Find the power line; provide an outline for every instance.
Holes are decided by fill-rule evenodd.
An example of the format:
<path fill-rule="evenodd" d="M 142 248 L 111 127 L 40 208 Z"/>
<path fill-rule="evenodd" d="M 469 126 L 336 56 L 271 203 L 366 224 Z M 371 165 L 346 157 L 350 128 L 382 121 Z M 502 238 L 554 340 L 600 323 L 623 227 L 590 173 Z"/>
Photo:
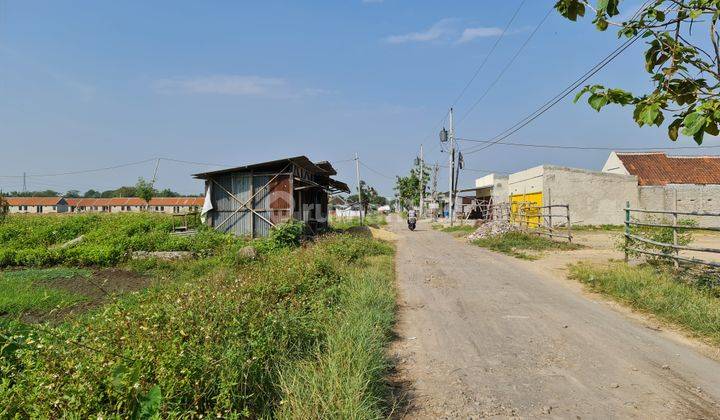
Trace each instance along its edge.
<path fill-rule="evenodd" d="M 652 151 L 675 150 L 687 150 L 720 148 L 720 145 L 702 146 L 688 146 L 666 147 L 653 147 L 655 148 L 645 147 L 632 148 L 626 147 L 605 147 L 583 146 L 562 145 L 540 144 L 519 143 L 503 142 L 499 145 L 534 148 L 555 149 L 587 150 L 592 151 Z M 490 140 L 483 140 L 464 138 L 458 138 L 457 140 L 478 143 L 491 144 L 494 142 Z"/>
<path fill-rule="evenodd" d="M 506 34 L 508 30 L 516 18 L 522 8 L 526 2 L 526 0 L 522 0 L 512 15 L 510 19 L 505 26 L 501 33 L 497 38 L 495 42 L 492 46 L 490 50 L 476 70 L 470 79 L 466 84 L 460 93 L 452 103 L 451 107 L 454 107 L 461 98 L 463 97 L 467 90 L 477 77 L 481 71 L 487 63 L 502 40 Z"/>
<path fill-rule="evenodd" d="M 460 119 L 457 124 L 460 124 L 466 119 L 475 108 L 488 94 L 496 84 L 497 84 L 519 56 L 548 18 L 554 9 L 550 8 L 538 24 L 529 35 L 524 42 L 509 61 L 490 85 L 486 89 L 481 96 L 477 99 Z"/>
<path fill-rule="evenodd" d="M 153 158 L 145 160 L 123 164 L 101 168 L 73 171 L 59 173 L 39 174 L 29 174 L 25 175 L 29 178 L 32 177 L 52 177 L 56 176 L 69 175 L 90 173 L 122 168 L 132 166 L 143 164 L 149 162 L 154 161 L 158 158 Z M 0 177 L 5 178 L 23 178 L 23 175 L 2 175 Z"/>
<path fill-rule="evenodd" d="M 376 170 L 369 166 L 364 163 L 363 161 L 359 160 L 360 164 L 361 165 L 372 172 L 373 172 L 378 175 L 389 179 L 395 179 L 395 176 L 391 176 L 383 173 L 377 170 Z"/>
<path fill-rule="evenodd" d="M 526 0 L 522 0 L 514 12 L 502 31 L 481 63 L 477 68 L 470 79 L 465 85 L 461 91 L 452 103 L 451 106 L 452 108 L 464 95 L 477 77 L 485 66 L 497 48 L 499 44 L 504 38 L 510 27 L 515 20 L 520 11 L 526 2 Z M 447 117 L 446 113 L 435 126 L 434 131 L 441 127 Z M 426 142 L 434 133 L 430 133 L 424 139 Z"/>
<path fill-rule="evenodd" d="M 606 66 L 613 60 L 643 36 L 644 32 L 639 32 L 627 40 L 585 73 L 579 78 L 554 97 L 546 102 L 530 114 L 489 141 L 489 143 L 481 147 L 467 151 L 466 154 L 474 153 L 488 148 L 502 141 L 529 124 L 546 112 L 554 106 Z M 636 12 L 635 17 L 639 14 L 647 7 L 649 0 Z"/>

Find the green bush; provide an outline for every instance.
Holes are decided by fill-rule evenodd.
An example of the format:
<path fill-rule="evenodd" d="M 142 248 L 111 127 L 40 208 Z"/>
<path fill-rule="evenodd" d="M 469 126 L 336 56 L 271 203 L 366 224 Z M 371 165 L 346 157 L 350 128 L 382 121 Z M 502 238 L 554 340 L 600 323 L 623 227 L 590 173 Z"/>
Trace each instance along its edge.
<path fill-rule="evenodd" d="M 215 257 L 165 267 L 166 262 L 150 261 L 129 263 L 137 269 L 167 274 L 166 269 L 176 270 L 177 279 L 122 298 L 99 311 L 60 325 L 12 333 L 13 353 L 0 359 L 0 418 L 112 418 L 141 417 L 141 413 L 166 417 L 276 418 L 287 389 L 282 387 L 281 374 L 294 371 L 293 365 L 322 364 L 322 349 L 329 349 L 338 356 L 342 343 L 357 343 L 354 349 L 359 371 L 351 389 L 359 400 L 372 401 L 378 414 L 377 390 L 382 384 L 382 343 L 390 335 L 387 310 L 394 304 L 391 278 L 383 277 L 382 315 L 368 312 L 377 308 L 372 284 L 359 285 L 367 296 L 357 300 L 348 292 L 365 280 L 364 257 L 382 254 L 385 277 L 392 275 L 391 247 L 368 238 L 333 236 L 316 240 L 311 246 L 277 250 L 238 270 L 228 268 Z M 343 324 L 343 331 L 356 331 L 363 336 L 343 335 L 335 329 Z M 349 314 L 344 302 L 360 304 Z M 322 382 L 329 388 L 337 378 L 327 377 Z M 372 347 L 364 348 L 370 338 Z"/>
<path fill-rule="evenodd" d="M 292 247 L 299 246 L 305 232 L 305 224 L 302 222 L 292 220 L 275 226 L 270 230 L 269 239 L 277 248 Z"/>
<path fill-rule="evenodd" d="M 171 216 L 146 213 L 131 213 L 133 214 L 83 215 L 11 216 L 0 227 L 0 267 L 17 266 L 48 266 L 58 264 L 72 264 L 84 266 L 111 266 L 123 261 L 134 251 L 190 251 L 204 255 L 213 255 L 232 243 L 245 241 L 226 234 L 222 234 L 202 225 L 197 225 L 198 233 L 193 236 L 178 236 L 172 235 L 173 220 Z M 64 248 L 61 245 L 82 235 L 85 239 L 75 246 Z"/>
<path fill-rule="evenodd" d="M 667 227 L 637 226 L 631 227 L 631 233 L 637 236 L 657 242 L 668 244 L 673 244 L 674 236 L 673 228 Z M 667 255 L 671 255 L 675 253 L 674 248 L 669 246 L 658 246 L 633 239 L 630 239 L 627 243 L 631 248 L 639 249 L 644 251 L 657 252 Z M 672 262 L 670 258 L 639 253 L 633 250 L 627 249 L 628 255 L 635 257 L 645 257 L 648 262 L 656 265 L 661 264 L 668 264 Z M 677 232 L 678 245 L 687 245 L 691 243 L 693 239 L 692 230 L 679 228 Z M 651 218 L 644 222 L 648 223 L 669 225 L 673 222 L 663 218 Z M 698 225 L 694 220 L 680 220 L 677 225 L 691 227 Z M 619 245 L 620 250 L 626 250 L 626 241 L 622 241 Z"/>

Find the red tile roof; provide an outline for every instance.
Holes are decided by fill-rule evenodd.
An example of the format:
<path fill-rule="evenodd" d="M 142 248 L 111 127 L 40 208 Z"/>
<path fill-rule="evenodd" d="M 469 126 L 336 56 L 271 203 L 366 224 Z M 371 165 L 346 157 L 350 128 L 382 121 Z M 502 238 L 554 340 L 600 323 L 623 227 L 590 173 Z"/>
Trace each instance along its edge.
<path fill-rule="evenodd" d="M 149 205 L 154 206 L 202 206 L 204 203 L 204 197 L 155 197 L 150 200 Z"/>
<path fill-rule="evenodd" d="M 5 197 L 4 200 L 11 206 L 18 206 L 22 205 L 33 206 L 55 206 L 60 205 L 63 200 L 63 197 Z"/>
<path fill-rule="evenodd" d="M 668 156 L 660 151 L 650 153 L 616 153 L 629 173 L 638 177 L 638 185 L 697 184 L 703 185 L 712 184 L 720 184 L 720 156 Z"/>

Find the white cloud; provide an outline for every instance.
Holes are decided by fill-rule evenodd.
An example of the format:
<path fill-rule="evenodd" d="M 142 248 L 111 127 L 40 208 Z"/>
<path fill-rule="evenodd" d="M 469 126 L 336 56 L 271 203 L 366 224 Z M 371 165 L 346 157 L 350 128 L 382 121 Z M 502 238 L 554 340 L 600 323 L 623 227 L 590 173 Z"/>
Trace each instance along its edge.
<path fill-rule="evenodd" d="M 460 38 L 457 42 L 460 43 L 470 42 L 471 41 L 478 38 L 490 37 L 494 37 L 502 35 L 502 29 L 495 27 L 479 27 L 475 28 L 465 28 Z"/>
<path fill-rule="evenodd" d="M 155 83 L 155 88 L 158 92 L 165 93 L 204 94 L 228 95 L 275 98 L 293 98 L 315 96 L 324 93 L 323 89 L 299 88 L 290 86 L 285 79 L 247 75 L 213 75 L 204 77 L 190 78 L 162 79 Z"/>
<path fill-rule="evenodd" d="M 423 32 L 415 32 L 398 35 L 393 35 L 385 38 L 386 42 L 394 44 L 399 44 L 411 42 L 425 42 L 434 41 L 452 34 L 457 31 L 452 26 L 454 19 L 442 19 Z"/>

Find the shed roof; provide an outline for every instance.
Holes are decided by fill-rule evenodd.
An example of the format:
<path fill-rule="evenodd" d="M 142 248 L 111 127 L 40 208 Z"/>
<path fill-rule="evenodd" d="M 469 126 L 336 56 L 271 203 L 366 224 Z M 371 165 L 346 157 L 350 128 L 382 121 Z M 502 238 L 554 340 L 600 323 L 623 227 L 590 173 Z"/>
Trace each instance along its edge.
<path fill-rule="evenodd" d="M 336 175 L 337 173 L 330 163 L 325 161 L 314 163 L 305 156 L 296 156 L 287 158 L 235 167 L 202 173 L 194 174 L 193 177 L 203 179 L 213 175 L 224 174 L 224 173 L 266 169 L 271 170 L 288 163 L 293 163 L 305 169 L 314 174 Z"/>
<path fill-rule="evenodd" d="M 63 203 L 63 197 L 5 197 L 4 199 L 8 205 L 13 206 L 27 205 L 28 206 L 56 206 Z"/>
<path fill-rule="evenodd" d="M 628 172 L 632 175 L 637 176 L 639 185 L 695 184 L 705 185 L 710 184 L 720 184 L 720 156 L 668 156 L 662 152 L 652 152 L 650 153 L 616 153 Z"/>

